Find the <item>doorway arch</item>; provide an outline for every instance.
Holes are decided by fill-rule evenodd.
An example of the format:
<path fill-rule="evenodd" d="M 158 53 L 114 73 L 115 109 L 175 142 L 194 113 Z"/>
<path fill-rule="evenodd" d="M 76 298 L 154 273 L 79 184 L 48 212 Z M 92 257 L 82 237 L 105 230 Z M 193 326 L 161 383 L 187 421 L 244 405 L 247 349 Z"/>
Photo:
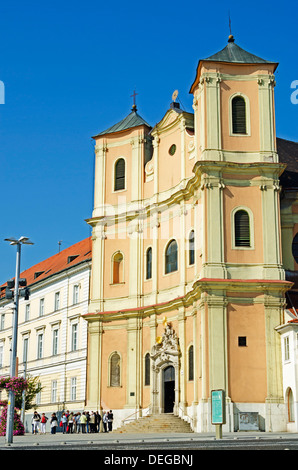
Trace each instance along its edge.
<path fill-rule="evenodd" d="M 175 370 L 174 366 L 170 365 L 163 369 L 163 376 L 162 380 L 163 386 L 163 409 L 164 413 L 173 413 L 174 409 L 175 401 Z"/>
<path fill-rule="evenodd" d="M 152 363 L 152 380 L 151 397 L 152 413 L 171 413 L 178 414 L 179 406 L 180 382 L 179 384 L 180 366 L 180 357 L 181 355 L 178 338 L 174 330 L 172 329 L 171 324 L 167 324 L 163 336 L 157 338 L 158 340 L 152 348 L 150 356 Z"/>

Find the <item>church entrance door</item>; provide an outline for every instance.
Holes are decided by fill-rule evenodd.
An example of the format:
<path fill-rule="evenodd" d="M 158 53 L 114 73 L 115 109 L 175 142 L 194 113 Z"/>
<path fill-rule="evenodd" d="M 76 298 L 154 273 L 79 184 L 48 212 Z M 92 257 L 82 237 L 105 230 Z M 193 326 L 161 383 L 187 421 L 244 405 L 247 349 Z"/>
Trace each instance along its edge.
<path fill-rule="evenodd" d="M 172 413 L 174 409 L 175 399 L 175 368 L 172 366 L 167 366 L 163 371 L 163 386 L 164 408 L 164 412 L 167 413 Z"/>

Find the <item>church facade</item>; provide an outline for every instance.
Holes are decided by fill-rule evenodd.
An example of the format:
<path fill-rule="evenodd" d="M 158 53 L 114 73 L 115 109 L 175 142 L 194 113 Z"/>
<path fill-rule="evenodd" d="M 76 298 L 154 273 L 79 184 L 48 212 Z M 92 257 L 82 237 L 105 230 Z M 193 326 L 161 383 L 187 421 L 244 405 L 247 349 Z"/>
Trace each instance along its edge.
<path fill-rule="evenodd" d="M 282 258 L 283 248 L 291 258 L 287 243 L 283 247 L 280 206 L 281 188 L 280 179 L 286 167 L 279 157 L 275 132 L 274 93 L 276 63 L 262 59 L 240 48 L 231 37 L 223 50 L 199 62 L 190 92 L 193 96 L 193 113 L 182 111 L 174 95 L 170 108 L 153 128 L 140 116 L 135 105 L 126 118 L 95 136 L 95 180 L 93 213 L 88 222 L 92 228 L 92 265 L 89 310 L 84 317 L 88 325 L 86 409 L 113 409 L 116 427 L 123 421 L 147 414 L 173 412 L 189 422 L 197 433 L 213 430 L 211 420 L 211 390 L 224 390 L 226 399 L 226 432 L 239 430 L 239 413 L 258 412 L 259 429 L 269 431 L 286 430 L 287 423 L 282 371 L 280 325 L 285 323 L 286 294 L 294 284 L 287 277 Z M 285 226 L 289 239 L 295 229 L 294 224 L 291 229 Z"/>

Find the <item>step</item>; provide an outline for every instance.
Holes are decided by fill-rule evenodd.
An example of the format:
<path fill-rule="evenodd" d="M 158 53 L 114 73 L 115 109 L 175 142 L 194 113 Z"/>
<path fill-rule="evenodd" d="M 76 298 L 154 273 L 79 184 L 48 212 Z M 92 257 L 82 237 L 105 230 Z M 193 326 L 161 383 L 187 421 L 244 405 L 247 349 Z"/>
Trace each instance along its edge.
<path fill-rule="evenodd" d="M 179 417 L 172 414 L 168 414 L 153 415 L 149 415 L 130 422 L 114 430 L 117 433 L 165 433 L 165 432 L 172 433 L 189 433 L 193 432 L 190 426 L 190 424 L 183 420 Z"/>

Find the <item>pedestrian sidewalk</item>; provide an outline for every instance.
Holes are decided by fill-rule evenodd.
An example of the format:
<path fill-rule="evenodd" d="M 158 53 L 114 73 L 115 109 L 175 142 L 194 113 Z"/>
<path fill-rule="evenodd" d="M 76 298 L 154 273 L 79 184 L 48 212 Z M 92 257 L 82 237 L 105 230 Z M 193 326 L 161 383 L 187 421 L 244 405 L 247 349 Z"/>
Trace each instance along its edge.
<path fill-rule="evenodd" d="M 80 433 L 66 434 L 60 432 L 54 435 L 50 433 L 36 435 L 27 433 L 23 436 L 13 436 L 13 443 L 7 444 L 5 436 L 0 436 L 0 448 L 9 447 L 17 448 L 37 446 L 49 446 L 54 445 L 69 446 L 84 442 L 86 444 L 106 443 L 110 445 L 115 443 L 115 445 L 120 443 L 153 442 L 161 444 L 166 441 L 177 442 L 183 442 L 211 440 L 216 440 L 215 433 L 167 433 L 149 434 L 145 433 L 141 434 L 122 434 L 114 432 L 106 433 L 88 433 L 84 434 Z M 223 433 L 222 440 L 273 439 L 298 439 L 298 433 L 276 433 L 254 432 L 236 432 L 232 433 Z"/>

